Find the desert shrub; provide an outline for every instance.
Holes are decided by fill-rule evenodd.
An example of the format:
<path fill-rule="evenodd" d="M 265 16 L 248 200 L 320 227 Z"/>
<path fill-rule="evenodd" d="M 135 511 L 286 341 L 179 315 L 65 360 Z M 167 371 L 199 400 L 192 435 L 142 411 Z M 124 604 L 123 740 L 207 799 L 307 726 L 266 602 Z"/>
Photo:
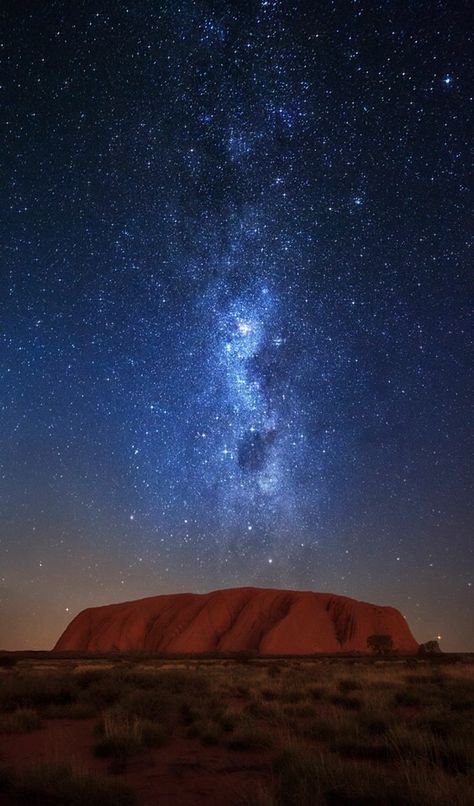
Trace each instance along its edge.
<path fill-rule="evenodd" d="M 100 736 L 94 747 L 94 754 L 100 757 L 116 757 L 125 759 L 134 754 L 144 747 L 159 746 L 165 742 L 167 737 L 166 731 L 160 724 L 148 719 L 131 718 L 124 711 L 111 711 L 96 725 L 96 735 Z"/>
<path fill-rule="evenodd" d="M 242 718 L 240 714 L 234 711 L 227 709 L 220 715 L 218 721 L 223 731 L 228 733 L 233 731 L 239 723 Z"/>
<path fill-rule="evenodd" d="M 276 801 L 270 788 L 260 784 L 255 785 L 252 788 L 239 793 L 236 797 L 233 806 L 277 806 Z"/>
<path fill-rule="evenodd" d="M 47 706 L 42 710 L 42 714 L 45 718 L 52 719 L 86 719 L 93 718 L 97 713 L 97 708 L 91 703 L 78 701 L 63 705 L 51 705 Z"/>
<path fill-rule="evenodd" d="M 238 751 L 246 751 L 266 749 L 273 746 L 273 739 L 270 733 L 252 725 L 243 724 L 239 725 L 228 740 L 227 745 L 230 749 Z"/>
<path fill-rule="evenodd" d="M 273 765 L 275 806 L 342 806 L 347 803 L 359 806 L 400 806 L 407 803 L 404 799 L 396 800 L 387 785 L 386 775 L 374 766 L 353 761 L 350 765 L 331 754 L 322 755 L 303 748 L 290 745 L 277 756 Z"/>
<path fill-rule="evenodd" d="M 331 703 L 336 706 L 343 708 L 347 710 L 360 710 L 362 707 L 362 702 L 359 698 L 355 697 L 351 697 L 344 695 L 335 694 L 329 698 Z"/>
<path fill-rule="evenodd" d="M 321 686 L 313 685 L 308 688 L 307 693 L 308 696 L 315 701 L 320 701 L 325 699 L 327 695 L 326 689 Z"/>
<path fill-rule="evenodd" d="M 389 743 L 373 743 L 365 741 L 360 737 L 356 735 L 352 737 L 337 738 L 331 745 L 331 750 L 346 758 L 376 761 L 386 761 L 390 760 L 396 756 L 394 749 Z"/>
<path fill-rule="evenodd" d="M 470 734 L 467 729 L 444 739 L 422 730 L 404 725 L 400 725 L 389 731 L 387 738 L 401 760 L 410 759 L 416 762 L 421 762 L 442 770 L 449 775 L 466 775 L 471 772 L 474 767 L 474 750 Z"/>
<path fill-rule="evenodd" d="M 367 637 L 367 647 L 375 653 L 379 655 L 383 655 L 390 654 L 393 649 L 393 640 L 390 635 L 382 634 L 375 634 Z"/>
<path fill-rule="evenodd" d="M 123 734 L 105 737 L 96 742 L 93 749 L 95 755 L 100 758 L 113 758 L 126 759 L 139 751 L 141 744 L 135 736 Z"/>
<path fill-rule="evenodd" d="M 27 708 L 18 708 L 17 710 L 0 720 L 0 733 L 24 733 L 33 731 L 41 727 L 41 720 L 38 714 L 35 710 Z"/>
<path fill-rule="evenodd" d="M 346 694 L 352 692 L 361 688 L 360 682 L 354 678 L 342 678 L 338 684 L 338 688 L 340 692 Z"/>
<path fill-rule="evenodd" d="M 113 705 L 124 697 L 124 683 L 118 676 L 111 674 L 105 674 L 100 677 L 92 680 L 86 688 L 83 695 L 83 701 L 97 708 L 101 708 Z"/>
<path fill-rule="evenodd" d="M 314 707 L 310 704 L 306 702 L 292 704 L 284 706 L 283 710 L 284 714 L 291 717 L 300 718 L 307 718 L 314 717 L 315 713 Z"/>
<path fill-rule="evenodd" d="M 278 697 L 278 690 L 276 689 L 263 688 L 260 693 L 262 698 L 263 699 L 267 701 L 273 701 L 277 699 Z"/>
<path fill-rule="evenodd" d="M 424 686 L 431 681 L 431 679 L 428 673 L 428 670 L 424 669 L 417 674 L 409 674 L 404 676 L 404 682 L 410 685 L 416 686 L 419 685 Z"/>
<path fill-rule="evenodd" d="M 240 698 L 244 698 L 244 699 L 250 696 L 250 689 L 248 685 L 239 684 L 235 688 L 231 693 L 236 697 Z"/>
<path fill-rule="evenodd" d="M 387 739 L 400 759 L 408 758 L 428 761 L 435 764 L 435 738 L 421 730 L 417 730 L 405 722 L 402 722 L 389 729 L 387 733 Z"/>
<path fill-rule="evenodd" d="M 192 732 L 187 734 L 198 737 L 202 744 L 207 746 L 210 745 L 214 745 L 218 743 L 220 739 L 222 731 L 222 728 L 212 720 L 208 719 L 194 723 Z"/>
<path fill-rule="evenodd" d="M 11 770 L 4 766 L 0 766 L 0 793 L 7 792 L 11 787 L 13 778 L 13 774 Z"/>
<path fill-rule="evenodd" d="M 135 801 L 134 796 L 129 787 L 117 780 L 89 774 L 66 765 L 50 764 L 43 764 L 26 770 L 14 777 L 10 788 L 16 803 L 58 804 L 57 806 L 117 806 L 132 806 Z"/>
<path fill-rule="evenodd" d="M 267 673 L 270 678 L 275 678 L 280 676 L 281 674 L 281 666 L 276 663 L 272 663 L 267 666 Z"/>
<path fill-rule="evenodd" d="M 452 735 L 454 726 L 452 718 L 449 715 L 442 712 L 434 712 L 434 713 L 421 716 L 415 720 L 414 724 L 418 729 L 425 730 L 437 737 L 444 739 Z"/>
<path fill-rule="evenodd" d="M 306 692 L 299 688 L 291 684 L 282 687 L 279 692 L 278 699 L 285 703 L 296 703 L 301 700 L 306 698 Z"/>
<path fill-rule="evenodd" d="M 257 719 L 264 719 L 270 717 L 274 713 L 275 707 L 273 703 L 269 703 L 257 698 L 253 698 L 246 704 L 245 708 L 245 712 L 249 714 L 253 717 Z"/>
<path fill-rule="evenodd" d="M 440 767 L 446 772 L 451 775 L 466 775 L 474 768 L 474 755 L 473 748 L 469 746 L 466 741 L 457 737 L 452 737 L 437 744 L 436 751 L 436 759 Z"/>
<path fill-rule="evenodd" d="M 450 707 L 452 711 L 459 712 L 469 711 L 474 710 L 474 698 L 470 699 L 471 698 L 457 698 L 450 702 Z"/>
<path fill-rule="evenodd" d="M 193 695 L 202 697 L 207 696 L 211 693 L 211 683 L 208 676 L 198 670 L 190 670 L 186 671 L 178 670 L 161 670 L 153 676 L 153 684 L 151 687 L 171 694 L 188 696 Z"/>
<path fill-rule="evenodd" d="M 17 663 L 19 658 L 14 655 L 0 653 L 0 668 L 7 669 L 12 669 Z"/>
<path fill-rule="evenodd" d="M 166 731 L 163 726 L 150 720 L 142 720 L 141 725 L 141 744 L 146 747 L 159 747 L 166 743 L 168 737 Z"/>
<path fill-rule="evenodd" d="M 398 776 L 394 795 L 398 794 L 398 803 L 405 803 L 409 806 L 419 806 L 426 803 L 432 806 L 465 806 L 472 801 L 472 793 L 473 781 L 466 776 L 454 776 L 446 775 L 443 771 L 416 759 L 401 760 L 397 767 Z"/>
<path fill-rule="evenodd" d="M 80 670 L 75 673 L 75 678 L 78 685 L 80 689 L 86 689 L 92 684 L 102 680 L 106 673 L 104 670 L 96 669 L 86 669 L 82 671 Z"/>
<path fill-rule="evenodd" d="M 423 706 L 426 702 L 426 698 L 422 692 L 418 692 L 412 688 L 409 688 L 396 692 L 394 696 L 393 701 L 396 706 L 416 708 Z"/>
<path fill-rule="evenodd" d="M 310 738 L 320 741 L 329 741 L 335 738 L 338 733 L 338 727 L 335 721 L 328 717 L 319 717 L 312 721 L 310 725 L 306 727 L 305 734 Z"/>
<path fill-rule="evenodd" d="M 50 677 L 40 676 L 34 677 L 23 673 L 19 675 L 10 676 L 3 680 L 0 690 L 0 710 L 4 712 L 13 711 L 18 708 L 27 708 L 40 709 L 50 705 L 62 705 L 77 701 L 79 692 L 74 679 L 66 676 L 58 676 Z"/>
<path fill-rule="evenodd" d="M 300 806 L 313 806 L 322 802 L 322 794 L 320 770 L 321 766 L 319 759 L 315 754 L 294 749 L 286 749 L 278 755 L 273 764 L 273 771 L 275 778 L 276 802 L 282 806 L 291 806 L 296 803 Z"/>
<path fill-rule="evenodd" d="M 387 733 L 387 732 L 393 724 L 394 718 L 390 713 L 373 711 L 368 710 L 360 713 L 357 724 L 362 733 L 364 733 L 370 736 L 382 736 Z"/>
<path fill-rule="evenodd" d="M 161 690 L 143 690 L 129 692 L 126 697 L 122 698 L 120 706 L 121 710 L 127 713 L 130 717 L 147 718 L 158 720 L 170 728 L 178 720 L 182 707 L 181 701 L 176 697 Z"/>
<path fill-rule="evenodd" d="M 186 702 L 181 703 L 181 707 L 180 707 L 182 719 L 185 725 L 191 725 L 197 721 L 202 720 L 205 714 L 202 705 L 198 706 L 193 702 L 184 701 Z"/>

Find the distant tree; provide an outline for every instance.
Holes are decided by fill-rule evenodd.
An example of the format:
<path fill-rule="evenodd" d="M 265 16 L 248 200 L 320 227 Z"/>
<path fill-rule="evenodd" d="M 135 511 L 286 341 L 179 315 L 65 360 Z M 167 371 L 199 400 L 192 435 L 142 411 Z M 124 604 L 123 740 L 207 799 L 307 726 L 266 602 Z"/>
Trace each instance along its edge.
<path fill-rule="evenodd" d="M 393 649 L 393 640 L 390 635 L 380 634 L 375 634 L 367 637 L 367 647 L 372 650 L 376 654 L 381 655 L 385 655 L 390 653 Z"/>
<path fill-rule="evenodd" d="M 431 640 L 419 646 L 419 654 L 424 655 L 422 654 L 434 655 L 443 653 L 437 640 Z"/>

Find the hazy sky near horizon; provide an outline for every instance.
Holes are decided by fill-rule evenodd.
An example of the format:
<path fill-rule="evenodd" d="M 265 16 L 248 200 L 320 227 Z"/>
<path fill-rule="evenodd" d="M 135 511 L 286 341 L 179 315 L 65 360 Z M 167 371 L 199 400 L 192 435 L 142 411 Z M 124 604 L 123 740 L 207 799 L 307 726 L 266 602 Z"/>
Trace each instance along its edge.
<path fill-rule="evenodd" d="M 2 161 L 0 307 L 0 649 L 50 648 L 73 615 L 86 607 L 162 593 L 251 585 L 329 591 L 400 608 L 420 642 L 441 636 L 441 648 L 474 651 L 472 368 L 472 278 L 469 262 L 469 105 L 468 12 L 466 2 L 258 0 L 253 2 L 51 1 L 47 3 L 6 1 L 2 8 L 1 89 Z"/>

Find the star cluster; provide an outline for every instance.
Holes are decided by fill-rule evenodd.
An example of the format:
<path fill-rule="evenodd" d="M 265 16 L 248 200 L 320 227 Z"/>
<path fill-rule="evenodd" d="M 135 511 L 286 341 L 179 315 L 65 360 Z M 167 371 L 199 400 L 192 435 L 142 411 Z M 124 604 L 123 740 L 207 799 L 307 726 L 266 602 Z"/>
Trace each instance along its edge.
<path fill-rule="evenodd" d="M 400 607 L 421 642 L 442 634 L 444 647 L 473 650 L 472 435 L 469 426 L 472 395 L 472 341 L 467 121 L 470 105 L 467 8 L 463 2 L 412 3 L 329 0 L 320 4 L 299 0 L 82 2 L 6 3 L 1 43 L 2 227 L 0 390 L 0 647 L 49 647 L 73 613 L 87 606 L 165 592 L 254 584 L 325 590 Z"/>

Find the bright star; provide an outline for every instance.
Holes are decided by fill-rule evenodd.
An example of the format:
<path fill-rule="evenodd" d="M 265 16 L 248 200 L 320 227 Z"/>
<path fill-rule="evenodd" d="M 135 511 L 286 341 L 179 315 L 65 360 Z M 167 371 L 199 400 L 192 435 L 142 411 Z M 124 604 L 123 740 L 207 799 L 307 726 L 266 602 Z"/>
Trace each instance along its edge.
<path fill-rule="evenodd" d="M 252 331 L 252 325 L 247 322 L 241 319 L 238 323 L 238 329 L 240 334 L 244 336 L 245 336 L 249 335 Z"/>

